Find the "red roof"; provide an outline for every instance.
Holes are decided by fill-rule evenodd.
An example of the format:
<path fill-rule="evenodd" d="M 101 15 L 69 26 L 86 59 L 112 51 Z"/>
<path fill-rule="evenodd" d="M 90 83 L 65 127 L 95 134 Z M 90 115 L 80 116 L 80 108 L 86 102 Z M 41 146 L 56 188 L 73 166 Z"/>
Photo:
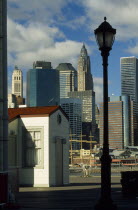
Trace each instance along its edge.
<path fill-rule="evenodd" d="M 61 107 L 59 106 L 44 106 L 40 107 L 33 107 L 17 108 L 9 108 L 8 111 L 9 121 L 11 121 L 16 118 L 20 117 L 20 115 L 40 115 L 44 114 L 46 115 L 50 115 L 56 111 L 56 110 L 60 109 L 62 111 Z"/>

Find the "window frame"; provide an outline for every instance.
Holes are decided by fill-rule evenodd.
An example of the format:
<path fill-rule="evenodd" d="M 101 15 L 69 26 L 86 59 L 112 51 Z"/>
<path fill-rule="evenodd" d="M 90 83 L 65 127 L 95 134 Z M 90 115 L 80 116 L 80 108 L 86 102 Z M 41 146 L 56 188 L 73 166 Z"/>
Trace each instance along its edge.
<path fill-rule="evenodd" d="M 40 127 L 36 126 L 30 126 L 24 127 L 23 125 L 22 130 L 22 135 L 23 133 L 22 138 L 22 167 L 25 168 L 36 168 L 41 169 L 39 168 L 44 168 L 44 129 L 42 125 L 42 127 L 38 126 Z M 27 132 L 40 132 L 40 138 L 41 144 L 40 142 L 41 146 L 41 164 L 33 166 L 27 166 L 26 159 L 25 161 L 26 157 L 26 153 L 27 155 L 26 149 L 27 151 L 26 140 Z"/>

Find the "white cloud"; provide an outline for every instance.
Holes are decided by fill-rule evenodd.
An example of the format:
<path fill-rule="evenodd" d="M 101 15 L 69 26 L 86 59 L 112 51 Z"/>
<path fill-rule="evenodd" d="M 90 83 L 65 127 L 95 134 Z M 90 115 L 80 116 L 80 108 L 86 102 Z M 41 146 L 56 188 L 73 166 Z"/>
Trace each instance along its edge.
<path fill-rule="evenodd" d="M 137 18 L 138 20 L 138 14 L 137 10 L 138 6 L 138 1 L 136 0 L 131 0 L 133 1 L 127 0 L 122 0 L 124 1 L 116 0 L 117 1 L 111 0 L 88 0 L 82 1 L 84 0 L 79 0 L 79 4 L 80 3 L 84 6 L 86 15 L 89 19 L 89 23 L 91 23 L 91 30 L 93 30 L 98 27 L 103 20 L 105 16 L 107 17 L 107 21 L 112 24 L 113 27 L 117 29 L 116 39 L 121 40 L 127 40 L 131 38 L 137 38 L 138 30 L 138 23 Z"/>
<path fill-rule="evenodd" d="M 50 0 L 9 0 L 8 3 L 8 16 L 14 20 L 25 20 L 29 21 L 29 19 L 34 22 L 37 21 L 45 22 L 49 21 L 49 23 L 53 23 L 53 17 L 60 18 L 62 15 L 62 8 L 68 4 L 71 0 Z"/>
<path fill-rule="evenodd" d="M 95 77 L 93 78 L 94 84 L 94 89 L 96 97 L 96 103 L 104 102 L 103 101 L 103 77 Z M 108 85 L 112 84 L 110 80 L 108 80 Z"/>
<path fill-rule="evenodd" d="M 93 78 L 94 82 L 94 89 L 96 97 L 96 103 L 102 102 L 103 100 L 103 78 L 99 77 L 95 77 Z"/>
<path fill-rule="evenodd" d="M 135 43 L 137 44 L 133 47 L 130 47 L 126 50 L 129 52 L 133 55 L 138 55 L 138 43 Z"/>
<path fill-rule="evenodd" d="M 69 40 L 66 39 L 64 34 L 56 27 L 50 27 L 41 23 L 42 24 L 36 23 L 31 23 L 27 26 L 22 25 L 15 22 L 8 18 L 8 61 L 9 65 L 19 65 L 20 68 L 30 68 L 32 67 L 32 63 L 37 60 L 44 60 L 51 61 L 54 67 L 58 65 L 61 62 L 72 62 L 76 67 L 77 58 L 81 48 L 82 44 L 82 43 Z"/>

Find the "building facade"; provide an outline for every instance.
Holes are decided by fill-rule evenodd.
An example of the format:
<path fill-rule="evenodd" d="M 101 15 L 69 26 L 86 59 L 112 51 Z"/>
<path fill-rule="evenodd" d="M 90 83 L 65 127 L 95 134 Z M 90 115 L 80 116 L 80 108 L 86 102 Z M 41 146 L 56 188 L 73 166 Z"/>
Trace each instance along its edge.
<path fill-rule="evenodd" d="M 81 100 L 82 106 L 82 113 L 81 111 L 82 119 L 82 129 L 81 138 L 85 140 L 97 140 L 96 134 L 95 131 L 96 127 L 95 120 L 95 92 L 91 90 L 86 90 L 88 91 L 79 91 L 69 92 L 68 94 L 70 98 L 77 98 Z M 83 143 L 83 148 L 86 149 L 90 149 L 90 144 Z M 93 136 L 92 138 L 89 136 Z"/>
<path fill-rule="evenodd" d="M 135 145 L 133 146 L 138 146 L 138 103 L 134 101 L 131 101 L 131 136 L 132 146 Z"/>
<path fill-rule="evenodd" d="M 27 106 L 31 107 L 38 106 L 46 106 L 59 105 L 60 96 L 59 87 L 59 74 L 58 70 L 52 69 L 30 69 L 27 73 L 27 91 L 26 95 L 27 101 Z"/>
<path fill-rule="evenodd" d="M 68 98 L 68 92 L 72 91 L 76 91 L 77 89 L 77 72 L 73 66 L 71 65 L 73 64 L 67 63 L 60 63 L 57 67 L 56 69 L 59 71 L 60 87 L 60 96 L 61 100 L 63 98 Z"/>
<path fill-rule="evenodd" d="M 18 176 L 13 178 L 12 182 L 19 181 L 19 185 L 22 186 L 46 187 L 64 185 L 69 184 L 69 126 L 68 118 L 62 109 L 58 106 L 51 106 L 49 107 L 31 107 L 10 109 L 8 110 L 9 116 L 9 139 L 8 143 L 9 147 L 9 170 L 12 169 L 13 173 L 18 167 Z"/>
<path fill-rule="evenodd" d="M 132 100 L 138 102 L 138 59 L 135 57 L 122 57 L 120 60 L 121 76 L 121 95 L 125 95 L 130 96 Z"/>
<path fill-rule="evenodd" d="M 133 146 L 138 144 L 137 143 L 138 133 L 136 129 L 138 128 L 138 111 L 137 113 L 138 108 L 138 104 L 135 102 L 131 100 L 129 96 L 123 95 L 125 96 L 113 97 L 115 96 L 110 97 L 108 104 L 109 114 L 109 121 L 108 119 L 109 125 L 109 147 L 112 149 L 123 149 L 129 146 Z M 103 103 L 100 103 L 100 108 L 99 106 L 100 112 L 100 144 L 102 147 L 103 143 Z"/>
<path fill-rule="evenodd" d="M 23 97 L 23 75 L 21 70 L 17 68 L 19 67 L 15 66 L 15 68 L 12 74 L 12 94 L 16 95 L 16 97 L 21 96 L 19 97 Z"/>
<path fill-rule="evenodd" d="M 13 94 L 8 94 L 8 108 L 13 108 L 17 107 L 17 99 L 15 95 Z"/>
<path fill-rule="evenodd" d="M 81 100 L 82 104 L 82 122 L 90 122 L 95 121 L 95 92 L 91 90 L 86 90 L 88 91 L 79 91 L 69 92 L 68 95 L 70 98 L 77 98 Z"/>
<path fill-rule="evenodd" d="M 96 126 L 95 119 L 95 93 L 93 89 L 93 80 L 91 72 L 90 58 L 88 55 L 87 50 L 84 44 L 83 45 L 81 49 L 80 55 L 78 59 L 78 89 L 77 91 L 73 91 L 68 93 L 68 96 L 72 98 L 78 98 L 81 100 L 82 104 L 82 135 L 85 136 L 84 139 L 89 140 L 90 140 L 90 136 L 95 136 L 95 130 Z M 89 149 L 90 148 L 86 146 L 86 148 L 84 145 L 85 149 Z"/>
<path fill-rule="evenodd" d="M 82 107 L 81 100 L 76 98 L 65 98 L 60 100 L 60 104 L 62 108 L 69 118 L 70 130 L 70 141 L 71 139 L 75 140 L 71 142 L 72 149 L 75 150 L 79 150 L 80 148 L 80 143 L 76 141 L 81 139 L 80 138 L 82 130 L 82 117 L 81 113 L 82 111 Z"/>

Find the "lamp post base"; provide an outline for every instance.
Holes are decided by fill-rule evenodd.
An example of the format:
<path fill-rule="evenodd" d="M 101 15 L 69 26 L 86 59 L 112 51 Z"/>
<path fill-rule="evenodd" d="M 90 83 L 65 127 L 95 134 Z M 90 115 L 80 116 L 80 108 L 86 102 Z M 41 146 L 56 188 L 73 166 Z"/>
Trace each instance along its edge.
<path fill-rule="evenodd" d="M 102 209 L 109 210 L 117 210 L 117 208 L 116 204 L 113 203 L 112 199 L 103 199 L 101 198 L 94 207 L 95 210 L 104 210 Z"/>

